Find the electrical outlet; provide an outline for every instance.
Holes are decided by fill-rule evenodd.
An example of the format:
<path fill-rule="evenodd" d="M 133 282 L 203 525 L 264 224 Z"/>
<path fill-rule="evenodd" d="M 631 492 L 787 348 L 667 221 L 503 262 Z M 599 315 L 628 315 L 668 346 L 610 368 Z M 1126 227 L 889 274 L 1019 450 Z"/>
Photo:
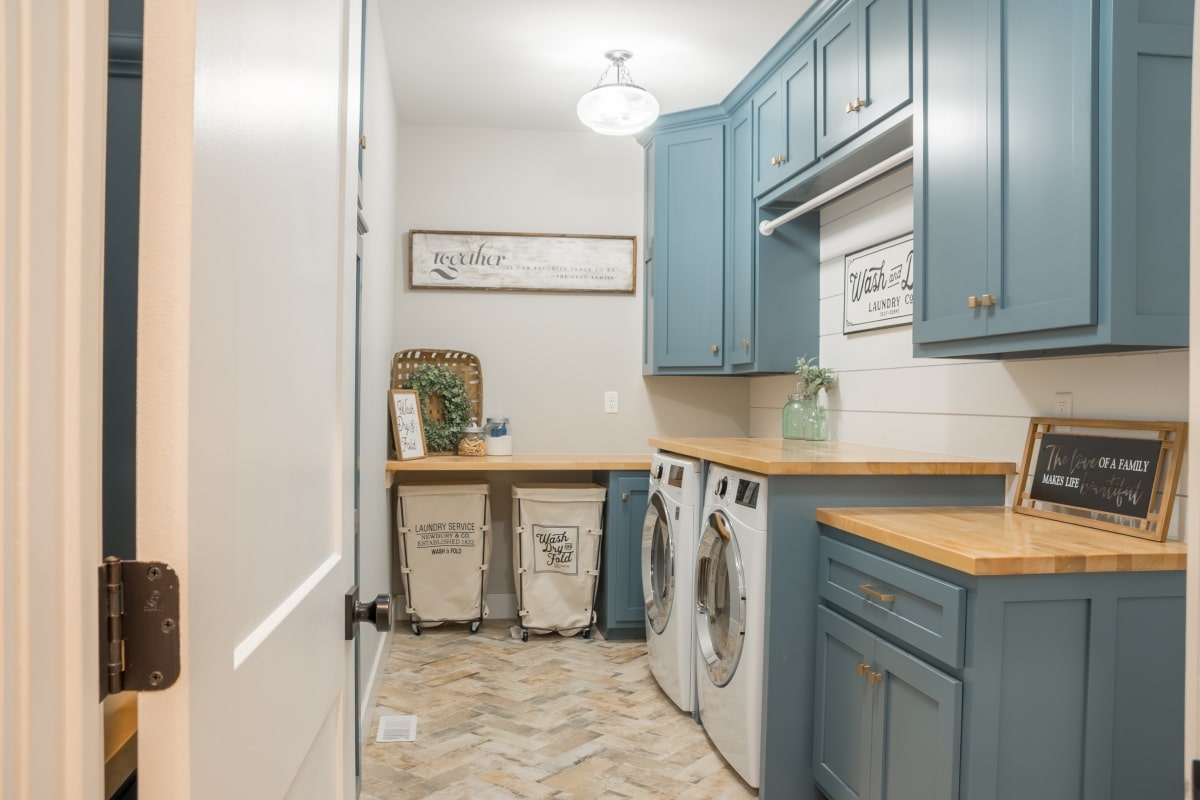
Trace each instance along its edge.
<path fill-rule="evenodd" d="M 1069 417 L 1073 416 L 1073 396 L 1071 392 L 1056 392 L 1054 400 L 1054 415 L 1061 417 Z"/>
<path fill-rule="evenodd" d="M 604 394 L 604 412 L 606 413 L 613 414 L 618 413 L 618 393 L 615 391 L 606 391 Z"/>

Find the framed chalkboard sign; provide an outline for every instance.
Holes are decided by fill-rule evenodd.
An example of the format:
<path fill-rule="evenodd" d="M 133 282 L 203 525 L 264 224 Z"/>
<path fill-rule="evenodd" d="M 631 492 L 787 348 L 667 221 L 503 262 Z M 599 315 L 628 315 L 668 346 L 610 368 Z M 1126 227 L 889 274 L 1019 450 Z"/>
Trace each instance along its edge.
<path fill-rule="evenodd" d="M 397 458 L 401 460 L 420 458 L 426 456 L 426 446 L 418 398 L 418 394 L 415 390 L 391 389 L 389 393 L 389 402 L 393 436 Z"/>
<path fill-rule="evenodd" d="M 1031 419 L 1013 507 L 1014 512 L 1061 520 L 1162 542 L 1167 535 L 1186 442 L 1187 424 L 1178 422 L 1151 422 L 1041 418 Z"/>

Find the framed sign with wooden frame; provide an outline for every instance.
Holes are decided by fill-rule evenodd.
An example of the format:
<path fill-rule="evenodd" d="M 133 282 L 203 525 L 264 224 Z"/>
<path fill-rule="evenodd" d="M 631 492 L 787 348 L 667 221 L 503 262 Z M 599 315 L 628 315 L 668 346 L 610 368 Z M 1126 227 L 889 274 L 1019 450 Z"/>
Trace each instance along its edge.
<path fill-rule="evenodd" d="M 1055 519 L 1150 540 L 1164 541 L 1168 531 L 1187 440 L 1187 422 L 1150 422 L 1038 417 L 1031 419 L 1012 509 L 1016 513 Z"/>
<path fill-rule="evenodd" d="M 389 403 L 393 437 L 397 458 L 403 460 L 422 458 L 426 455 L 426 446 L 418 394 L 415 390 L 391 389 L 389 393 Z"/>
<path fill-rule="evenodd" d="M 636 287 L 636 240 L 634 236 L 573 234 L 469 232 L 410 230 L 409 235 L 409 287 L 413 289 L 451 289 L 634 294 Z"/>

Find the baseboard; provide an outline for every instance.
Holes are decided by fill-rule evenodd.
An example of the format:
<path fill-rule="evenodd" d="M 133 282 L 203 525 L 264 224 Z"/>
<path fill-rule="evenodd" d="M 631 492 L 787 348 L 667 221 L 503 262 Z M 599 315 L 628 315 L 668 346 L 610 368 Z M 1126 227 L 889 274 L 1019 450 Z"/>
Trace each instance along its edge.
<path fill-rule="evenodd" d="M 377 703 L 381 688 L 393 634 L 393 630 L 388 630 L 378 641 L 378 645 L 372 659 L 372 663 L 367 687 L 360 687 L 360 706 L 358 710 L 359 740 L 366 742 L 373 722 Z"/>

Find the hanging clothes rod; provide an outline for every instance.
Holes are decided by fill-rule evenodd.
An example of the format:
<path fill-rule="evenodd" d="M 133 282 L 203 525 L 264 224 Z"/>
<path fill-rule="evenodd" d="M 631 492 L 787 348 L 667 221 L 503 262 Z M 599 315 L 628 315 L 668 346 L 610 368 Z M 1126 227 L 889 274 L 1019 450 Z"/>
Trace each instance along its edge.
<path fill-rule="evenodd" d="M 795 218 L 836 198 L 894 168 L 911 160 L 913 156 L 913 147 L 910 146 L 814 198 L 772 220 L 760 222 L 759 230 L 762 235 L 769 236 L 779 227 Z"/>

